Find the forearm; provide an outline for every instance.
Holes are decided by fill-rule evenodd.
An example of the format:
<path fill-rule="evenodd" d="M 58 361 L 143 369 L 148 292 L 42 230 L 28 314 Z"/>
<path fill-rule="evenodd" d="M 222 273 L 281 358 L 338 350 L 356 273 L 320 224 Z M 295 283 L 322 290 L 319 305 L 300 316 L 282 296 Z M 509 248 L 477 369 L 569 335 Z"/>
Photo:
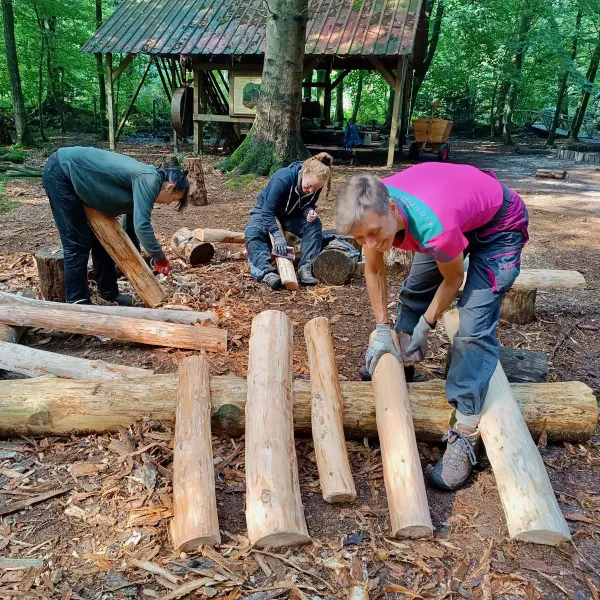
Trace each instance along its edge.
<path fill-rule="evenodd" d="M 387 307 L 387 301 L 388 293 L 386 272 L 385 269 L 379 269 L 371 268 L 367 265 L 365 271 L 366 284 L 368 293 L 375 317 L 376 323 L 389 323 Z"/>
<path fill-rule="evenodd" d="M 463 279 L 457 277 L 450 279 L 444 279 L 440 286 L 439 286 L 433 299 L 425 313 L 424 316 L 428 323 L 433 325 L 451 305 L 456 297 L 462 283 Z"/>

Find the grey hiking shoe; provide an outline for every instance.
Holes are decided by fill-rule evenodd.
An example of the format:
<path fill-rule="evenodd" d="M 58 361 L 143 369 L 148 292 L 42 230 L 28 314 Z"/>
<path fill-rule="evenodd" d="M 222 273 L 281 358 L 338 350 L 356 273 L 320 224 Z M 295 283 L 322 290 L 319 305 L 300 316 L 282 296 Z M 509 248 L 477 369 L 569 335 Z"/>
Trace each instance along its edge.
<path fill-rule="evenodd" d="M 298 268 L 297 274 L 298 276 L 299 282 L 305 285 L 314 285 L 318 284 L 318 280 L 313 276 L 312 270 L 312 266 L 309 264 L 305 264 Z"/>
<path fill-rule="evenodd" d="M 278 290 L 281 286 L 281 280 L 279 276 L 276 272 L 270 272 L 265 274 L 262 280 L 262 282 L 269 286 L 273 290 Z"/>
<path fill-rule="evenodd" d="M 457 424 L 455 429 L 450 429 L 442 439 L 448 443 L 443 456 L 429 473 L 429 477 L 433 484 L 442 489 L 449 490 L 455 490 L 462 486 L 468 479 L 476 462 L 480 438 L 479 430 L 468 426 Z"/>

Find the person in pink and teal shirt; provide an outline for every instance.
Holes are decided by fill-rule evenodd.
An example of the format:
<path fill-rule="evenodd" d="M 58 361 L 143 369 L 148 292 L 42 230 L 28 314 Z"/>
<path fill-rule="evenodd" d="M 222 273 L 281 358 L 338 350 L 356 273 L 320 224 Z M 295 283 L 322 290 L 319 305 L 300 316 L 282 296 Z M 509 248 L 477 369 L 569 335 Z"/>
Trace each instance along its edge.
<path fill-rule="evenodd" d="M 499 344 L 495 332 L 500 316 L 500 302 L 520 272 L 521 250 L 528 240 L 528 214 L 524 202 L 517 193 L 500 182 L 493 173 L 482 171 L 472 166 L 443 163 L 422 163 L 381 180 L 371 175 L 354 176 L 337 200 L 336 215 L 338 233 L 352 234 L 363 247 L 366 260 L 365 276 L 369 296 L 376 320 L 376 334 L 366 350 L 366 366 L 371 375 L 381 355 L 389 352 L 402 361 L 402 355 L 394 346 L 388 312 L 388 291 L 383 253 L 393 247 L 414 251 L 414 260 L 409 274 L 401 287 L 395 331 L 411 336 L 404 357 L 426 357 L 429 334 L 444 311 L 450 307 L 463 283 L 465 258 L 469 257 L 466 281 L 459 303 L 460 327 L 453 341 L 451 363 L 446 382 L 446 394 L 455 411 L 456 421 L 444 437 L 447 445 L 444 455 L 429 474 L 434 484 L 445 489 L 456 489 L 466 482 L 475 463 L 480 438 L 478 424 L 491 377 L 497 365 Z"/>

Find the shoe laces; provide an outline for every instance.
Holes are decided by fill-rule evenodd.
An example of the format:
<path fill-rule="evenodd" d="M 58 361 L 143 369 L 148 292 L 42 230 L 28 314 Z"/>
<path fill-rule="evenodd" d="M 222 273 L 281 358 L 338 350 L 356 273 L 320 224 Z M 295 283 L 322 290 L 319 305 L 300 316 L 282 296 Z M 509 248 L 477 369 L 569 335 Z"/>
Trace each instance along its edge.
<path fill-rule="evenodd" d="M 447 458 L 452 467 L 456 468 L 458 465 L 459 459 L 465 453 L 473 466 L 477 463 L 477 459 L 475 451 L 475 445 L 472 439 L 468 436 L 454 429 L 450 429 L 443 437 L 442 440 L 448 443 L 447 448 L 450 452 Z"/>

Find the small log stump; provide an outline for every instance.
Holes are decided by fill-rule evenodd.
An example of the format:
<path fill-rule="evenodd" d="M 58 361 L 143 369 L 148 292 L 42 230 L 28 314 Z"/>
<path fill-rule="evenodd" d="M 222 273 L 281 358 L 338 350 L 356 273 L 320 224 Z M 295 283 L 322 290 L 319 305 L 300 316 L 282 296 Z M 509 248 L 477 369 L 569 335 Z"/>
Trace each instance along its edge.
<path fill-rule="evenodd" d="M 535 313 L 535 304 L 537 289 L 527 288 L 513 288 L 508 291 L 502 300 L 500 314 L 501 319 L 511 323 L 522 325 L 531 323 L 536 320 Z"/>
<path fill-rule="evenodd" d="M 567 178 L 567 171 L 562 170 L 542 169 L 537 169 L 536 174 L 536 178 L 543 178 L 556 179 L 563 180 Z"/>
<path fill-rule="evenodd" d="M 315 277 L 322 283 L 329 285 L 341 286 L 345 284 L 356 274 L 358 261 L 356 258 L 351 258 L 343 250 L 325 248 L 316 258 L 313 263 L 313 272 Z"/>
<path fill-rule="evenodd" d="M 196 206 L 204 206 L 208 205 L 208 201 L 204 177 L 201 157 L 189 157 L 184 160 L 184 168 L 188 170 L 188 178 L 190 186 L 189 193 L 189 199 L 192 204 Z"/>
<path fill-rule="evenodd" d="M 35 259 L 40 283 L 40 287 L 43 298 L 48 301 L 61 302 L 66 302 L 65 290 L 64 267 L 64 256 L 62 248 L 59 246 L 42 247 L 35 255 Z"/>
<path fill-rule="evenodd" d="M 212 244 L 205 242 L 201 242 L 194 238 L 193 232 L 187 228 L 180 228 L 173 236 L 171 240 L 171 246 L 175 254 L 186 261 L 192 266 L 208 263 L 214 256 L 215 250 Z"/>

